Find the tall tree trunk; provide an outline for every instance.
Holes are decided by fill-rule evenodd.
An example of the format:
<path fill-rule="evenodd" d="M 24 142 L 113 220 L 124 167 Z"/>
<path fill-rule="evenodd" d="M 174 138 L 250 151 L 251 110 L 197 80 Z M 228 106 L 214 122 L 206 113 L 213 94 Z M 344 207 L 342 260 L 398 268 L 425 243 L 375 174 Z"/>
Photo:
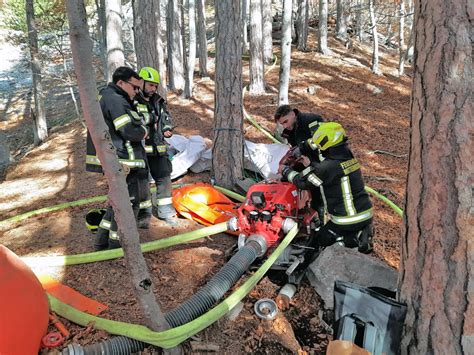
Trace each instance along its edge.
<path fill-rule="evenodd" d="M 124 50 L 122 39 L 122 27 L 123 17 L 121 0 L 106 0 L 105 3 L 106 23 L 107 47 L 107 81 L 112 81 L 112 75 L 117 68 L 124 65 L 125 61 Z"/>
<path fill-rule="evenodd" d="M 405 60 L 410 62 L 411 64 L 414 50 L 413 48 L 414 26 L 413 27 L 414 19 L 414 7 L 413 0 L 408 0 L 408 12 L 409 16 L 407 16 L 408 28 L 409 37 L 405 53 Z"/>
<path fill-rule="evenodd" d="M 234 184 L 243 177 L 243 110 L 242 87 L 242 46 L 241 31 L 235 30 L 242 28 L 240 13 L 240 0 L 220 0 L 215 2 L 216 44 L 216 76 L 214 125 L 214 142 L 212 154 L 212 173 L 217 184 L 227 188 L 233 188 Z"/>
<path fill-rule="evenodd" d="M 273 20 L 272 13 L 272 0 L 261 0 L 262 11 L 263 17 L 262 15 L 263 25 L 263 55 L 265 64 L 271 64 L 273 56 L 273 49 L 272 28 L 272 24 Z"/>
<path fill-rule="evenodd" d="M 262 15 L 261 0 L 250 0 L 250 62 L 249 67 L 250 75 L 249 93 L 252 95 L 259 95 L 265 93 L 264 72 L 263 47 L 262 24 Z"/>
<path fill-rule="evenodd" d="M 196 16 L 195 4 L 195 0 L 188 0 L 188 4 L 189 38 L 189 51 L 187 65 L 187 72 L 185 88 L 184 93 L 184 98 L 192 98 L 194 70 L 196 55 L 196 22 L 195 20 Z M 199 2 L 201 0 L 196 0 Z"/>
<path fill-rule="evenodd" d="M 402 354 L 472 354 L 474 347 L 474 287 L 473 188 L 474 164 L 472 159 L 474 126 L 473 116 L 474 108 L 472 92 L 473 74 L 472 31 L 472 14 L 469 7 L 470 0 L 418 0 L 415 10 L 415 49 L 411 117 L 409 169 L 407 182 L 405 227 L 402 236 L 400 281 L 401 285 L 401 300 L 407 303 L 408 310 L 402 342 Z"/>
<path fill-rule="evenodd" d="M 242 39 L 243 53 L 248 53 L 249 49 L 248 31 L 249 31 L 248 25 L 249 23 L 249 11 L 250 13 L 249 4 L 250 0 L 242 0 L 241 8 L 242 12 L 241 11 L 242 17 L 241 16 L 242 22 L 242 27 L 243 35 Z"/>
<path fill-rule="evenodd" d="M 92 61 L 92 42 L 88 33 L 86 12 L 82 0 L 68 0 L 66 4 L 70 28 L 70 37 L 75 69 L 78 80 L 79 91 L 85 120 L 104 170 L 109 186 L 109 200 L 114 210 L 121 237 L 121 241 L 125 258 L 132 281 L 135 294 L 139 302 L 147 326 L 152 330 L 161 331 L 168 329 L 169 327 L 162 313 L 153 293 L 153 285 L 139 243 L 139 237 L 133 212 L 130 203 L 125 177 L 114 148 L 97 99 L 96 84 Z"/>
<path fill-rule="evenodd" d="M 374 0 L 369 0 L 369 12 L 371 23 L 372 34 L 373 40 L 372 66 L 372 72 L 376 74 L 380 74 L 379 65 L 379 59 L 378 40 L 378 36 L 376 20 L 375 15 L 374 4 Z"/>
<path fill-rule="evenodd" d="M 328 0 L 319 0 L 319 22 L 318 26 L 319 30 L 318 37 L 318 51 L 325 55 L 329 55 L 330 51 L 327 44 L 327 37 L 328 29 L 327 31 L 328 9 Z"/>
<path fill-rule="evenodd" d="M 206 29 L 205 6 L 205 0 L 197 0 L 197 39 L 198 43 L 199 71 L 199 75 L 202 77 L 208 77 L 207 66 L 208 59 L 207 34 Z"/>
<path fill-rule="evenodd" d="M 297 31 L 297 49 L 300 51 L 307 51 L 308 25 L 308 13 L 309 5 L 308 0 L 298 0 L 297 17 L 296 25 Z"/>
<path fill-rule="evenodd" d="M 347 38 L 347 33 L 346 12 L 347 12 L 345 0 L 337 0 L 337 5 L 336 26 L 336 37 L 342 40 L 346 40 Z"/>
<path fill-rule="evenodd" d="M 99 45 L 100 57 L 102 62 L 104 79 L 106 79 L 108 71 L 107 68 L 107 52 L 106 23 L 105 4 L 105 0 L 95 0 L 96 8 L 98 16 L 97 36 L 99 40 Z"/>
<path fill-rule="evenodd" d="M 405 5 L 404 0 L 399 0 L 399 55 L 399 60 L 398 75 L 401 76 L 404 74 L 405 52 L 404 34 L 405 26 Z"/>
<path fill-rule="evenodd" d="M 164 63 L 163 52 L 162 48 L 163 44 L 161 31 L 160 0 L 132 0 L 133 9 L 134 35 L 135 49 L 137 60 L 137 68 L 148 66 L 152 67 L 158 70 L 160 74 L 160 86 L 159 90 L 160 94 L 166 97 L 166 83 Z"/>
<path fill-rule="evenodd" d="M 283 3 L 282 34 L 281 43 L 281 59 L 279 81 L 279 105 L 288 104 L 288 95 L 289 83 L 291 60 L 291 27 L 292 5 L 292 0 L 284 0 Z"/>
<path fill-rule="evenodd" d="M 359 42 L 363 42 L 365 38 L 364 29 L 364 22 L 363 24 L 364 18 L 363 14 L 364 6 L 364 1 L 366 0 L 357 0 L 356 24 L 356 29 L 357 35 Z"/>
<path fill-rule="evenodd" d="M 168 67 L 168 84 L 170 90 L 175 91 L 184 89 L 184 81 L 183 52 L 181 37 L 180 10 L 178 4 L 178 0 L 168 0 L 167 17 L 167 33 L 168 39 L 167 43 L 168 53 L 168 59 L 167 63 Z"/>
<path fill-rule="evenodd" d="M 27 0 L 25 5 L 27 20 L 28 35 L 33 83 L 34 111 L 32 111 L 34 140 L 34 145 L 41 145 L 48 136 L 46 116 L 43 92 L 41 66 L 39 59 L 38 40 L 34 10 L 33 0 Z"/>

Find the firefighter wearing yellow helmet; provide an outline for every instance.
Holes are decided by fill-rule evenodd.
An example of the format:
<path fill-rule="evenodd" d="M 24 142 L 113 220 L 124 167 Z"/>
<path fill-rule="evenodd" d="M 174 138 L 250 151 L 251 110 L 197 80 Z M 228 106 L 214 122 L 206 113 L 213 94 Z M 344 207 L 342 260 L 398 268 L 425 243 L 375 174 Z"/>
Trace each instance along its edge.
<path fill-rule="evenodd" d="M 287 166 L 282 169 L 282 176 L 301 189 L 310 189 L 319 188 L 323 197 L 326 211 L 330 220 L 314 234 L 311 245 L 325 247 L 337 242 L 348 247 L 358 247 L 359 251 L 366 253 L 372 251 L 372 219 L 373 213 L 372 204 L 364 187 L 364 183 L 359 163 L 352 153 L 348 146 L 346 132 L 338 122 L 321 122 L 318 126 L 312 137 L 298 146 L 303 157 L 310 156 L 310 152 L 318 151 L 320 155 L 320 161 L 306 158 L 302 159 L 306 168 L 300 172 L 293 171 L 291 167 Z"/>
<path fill-rule="evenodd" d="M 171 177 L 172 165 L 167 152 L 167 145 L 165 138 L 171 137 L 173 128 L 171 116 L 167 108 L 165 99 L 158 94 L 157 90 L 160 83 L 160 76 L 157 70 L 151 67 L 144 67 L 139 71 L 139 75 L 144 82 L 141 94 L 136 96 L 138 110 L 144 115 L 146 123 L 149 129 L 149 133 L 145 140 L 145 147 L 150 173 L 156 184 L 156 196 L 152 197 L 153 210 L 158 218 L 166 221 L 171 224 L 175 223 L 173 217 L 177 214 L 172 204 L 171 189 Z M 142 206 L 138 219 L 138 226 L 145 229 L 149 227 L 150 219 L 152 212 L 151 206 Z"/>

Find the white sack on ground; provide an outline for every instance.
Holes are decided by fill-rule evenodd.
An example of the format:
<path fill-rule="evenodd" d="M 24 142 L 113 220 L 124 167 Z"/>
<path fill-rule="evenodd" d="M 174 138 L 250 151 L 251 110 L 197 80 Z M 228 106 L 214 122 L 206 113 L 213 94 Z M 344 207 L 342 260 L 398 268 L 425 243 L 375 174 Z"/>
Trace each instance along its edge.
<path fill-rule="evenodd" d="M 272 179 L 279 178 L 278 172 L 278 168 L 280 160 L 289 150 L 289 146 L 284 144 L 261 144 L 245 141 L 244 154 L 244 168 L 252 171 L 259 172 L 267 179 Z"/>
<path fill-rule="evenodd" d="M 211 170 L 212 149 L 206 149 L 203 137 L 199 136 L 191 136 L 189 139 L 183 136 L 178 135 L 174 135 L 167 140 L 171 148 L 179 152 L 178 154 L 174 155 L 172 160 L 173 170 L 171 175 L 172 179 L 176 178 L 186 173 L 188 169 L 195 173 Z M 244 167 L 249 170 L 261 173 L 267 179 L 273 179 L 279 177 L 277 173 L 280 160 L 289 151 L 289 146 L 282 144 L 264 144 L 245 141 L 244 154 Z"/>
<path fill-rule="evenodd" d="M 195 135 L 196 136 L 190 136 L 189 139 L 182 136 L 177 135 L 173 135 L 171 138 L 167 139 L 170 146 L 178 151 L 178 153 L 172 157 L 172 169 L 171 178 L 174 179 L 186 173 L 189 168 L 199 160 L 206 147 L 203 137 Z"/>

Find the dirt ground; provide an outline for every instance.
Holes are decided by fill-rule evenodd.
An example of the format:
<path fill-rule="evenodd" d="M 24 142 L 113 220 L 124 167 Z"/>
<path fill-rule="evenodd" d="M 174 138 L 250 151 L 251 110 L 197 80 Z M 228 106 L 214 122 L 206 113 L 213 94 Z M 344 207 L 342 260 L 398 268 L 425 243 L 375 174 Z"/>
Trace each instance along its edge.
<path fill-rule="evenodd" d="M 319 113 L 327 119 L 341 122 L 349 135 L 351 146 L 362 166 L 367 185 L 382 193 L 403 208 L 407 167 L 410 90 L 411 77 L 396 77 L 397 51 L 381 48 L 381 69 L 384 75 L 378 76 L 370 72 L 370 48 L 357 45 L 348 52 L 340 42 L 330 40 L 333 56 L 324 56 L 312 51 L 304 53 L 293 50 L 291 68 L 290 103 L 302 111 Z M 0 122 L 1 131 L 7 132 L 19 161 L 10 167 L 0 187 L 0 221 L 22 213 L 57 204 L 108 193 L 105 180 L 101 175 L 85 173 L 85 130 L 74 116 L 72 104 L 67 96 L 51 88 L 48 97 L 48 118 L 58 124 L 52 128 L 47 142 L 40 147 L 30 150 L 27 142 L 30 123 L 21 111 Z M 286 341 L 267 330 L 268 324 L 258 319 L 253 312 L 254 302 L 261 297 L 275 298 L 281 285 L 273 278 L 265 277 L 244 301 L 244 309 L 234 321 L 221 320 L 197 334 L 193 340 L 217 345 L 220 353 L 236 354 L 251 353 L 259 354 L 294 353 L 298 350 L 316 354 L 324 353 L 331 336 L 318 315 L 323 308 L 322 302 L 306 280 L 283 315 L 294 332 L 294 338 Z M 148 253 L 145 257 L 152 276 L 156 295 L 165 312 L 181 303 L 199 289 L 225 262 L 224 253 L 236 242 L 235 237 L 221 234 L 180 246 Z M 0 224 L 0 242 L 20 256 L 64 254 L 68 255 L 92 251 L 93 237 L 84 225 L 84 214 L 95 205 L 90 204 L 32 217 L 22 221 Z M 101 317 L 137 324 L 143 321 L 128 279 L 124 259 L 110 261 L 46 270 L 52 275 L 83 294 L 108 305 L 109 309 Z M 196 78 L 194 99 L 187 101 L 171 93 L 168 98 L 178 134 L 187 136 L 197 134 L 212 140 L 214 85 L 212 78 Z M 397 269 L 399 263 L 399 240 L 401 220 L 389 207 L 374 198 L 375 212 L 375 255 Z M 258 97 L 244 96 L 244 108 L 266 129 L 274 131 L 272 116 L 277 106 L 278 66 L 266 68 L 267 93 Z M 145 242 L 200 228 L 197 223 L 181 219 L 179 225 L 171 227 L 155 219 L 150 229 L 140 231 L 141 241 Z M 110 337 L 105 332 L 78 326 L 62 318 L 71 333 L 65 344 L 74 343 L 87 345 Z M 245 121 L 246 139 L 257 142 L 270 142 L 256 129 Z M 209 181 L 209 174 L 189 174 L 176 182 Z M 244 61 L 244 84 L 248 83 L 248 62 Z M 194 353 L 188 340 L 183 345 L 186 353 Z M 310 48 L 316 48 L 313 40 Z M 22 103 L 20 99 L 12 102 Z"/>

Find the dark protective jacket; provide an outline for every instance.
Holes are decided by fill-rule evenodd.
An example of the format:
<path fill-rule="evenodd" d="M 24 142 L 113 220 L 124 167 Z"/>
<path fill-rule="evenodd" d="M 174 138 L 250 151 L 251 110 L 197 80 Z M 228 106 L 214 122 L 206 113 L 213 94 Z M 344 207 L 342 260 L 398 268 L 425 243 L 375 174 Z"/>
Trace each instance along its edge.
<path fill-rule="evenodd" d="M 282 133 L 282 136 L 287 139 L 289 144 L 293 147 L 298 146 L 303 142 L 305 142 L 312 137 L 318 126 L 318 123 L 324 120 L 321 115 L 310 113 L 303 113 L 296 109 L 294 109 L 296 116 L 296 120 L 294 128 L 290 131 L 285 129 Z M 318 155 L 317 151 L 302 151 L 303 154 L 311 158 L 318 159 Z"/>
<path fill-rule="evenodd" d="M 308 189 L 314 186 L 320 188 L 325 206 L 332 222 L 339 225 L 351 225 L 366 221 L 372 218 L 373 213 L 372 209 L 372 205 L 368 195 L 364 188 L 364 183 L 359 164 L 348 147 L 347 142 L 343 142 L 338 145 L 330 148 L 323 152 L 324 160 L 320 162 L 312 161 L 310 166 L 305 169 L 300 173 L 286 169 L 283 174 L 287 179 L 295 184 L 299 189 Z"/>
<path fill-rule="evenodd" d="M 142 142 L 147 134 L 147 129 L 144 123 L 144 118 L 137 111 L 133 103 L 126 92 L 113 83 L 109 83 L 106 87 L 100 90 L 99 95 L 99 101 L 105 121 L 109 130 L 111 140 L 116 150 L 120 162 L 128 166 L 132 169 L 142 168 L 146 168 L 145 158 L 146 159 L 145 149 Z M 86 170 L 93 172 L 102 172 L 101 164 L 96 154 L 96 151 L 88 130 L 87 135 L 87 147 Z"/>
<path fill-rule="evenodd" d="M 147 155 L 156 156 L 162 156 L 166 155 L 167 145 L 165 140 L 164 133 L 173 129 L 171 116 L 167 109 L 166 101 L 159 95 L 155 93 L 148 102 L 141 96 L 137 96 L 137 107 L 140 113 L 145 117 L 145 121 L 149 131 L 149 133 L 145 141 L 145 148 Z"/>

